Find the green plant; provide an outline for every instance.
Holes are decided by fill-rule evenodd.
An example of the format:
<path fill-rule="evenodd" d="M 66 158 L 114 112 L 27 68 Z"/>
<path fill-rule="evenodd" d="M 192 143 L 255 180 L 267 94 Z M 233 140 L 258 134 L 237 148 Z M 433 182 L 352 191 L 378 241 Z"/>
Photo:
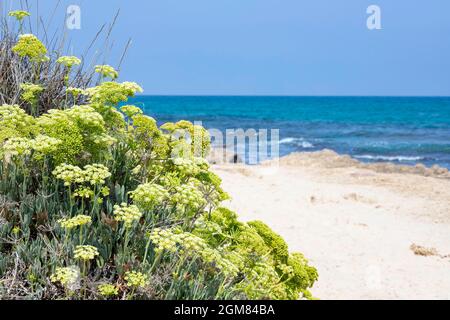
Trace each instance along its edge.
<path fill-rule="evenodd" d="M 167 124 L 159 128 L 154 120 L 134 106 L 117 106 L 142 90 L 136 83 L 103 82 L 86 90 L 69 88 L 66 80 L 65 88 L 88 104 L 76 105 L 65 98 L 56 109 L 44 108 L 47 112 L 29 110 L 29 115 L 19 105 L 1 105 L 0 111 L 0 298 L 57 299 L 284 299 L 310 298 L 308 290 L 317 278 L 317 272 L 301 254 L 289 254 L 287 245 L 282 238 L 261 222 L 241 223 L 234 212 L 220 207 L 227 194 L 222 190 L 220 178 L 213 173 L 204 157 L 210 148 L 207 130 L 186 121 Z M 44 93 L 47 85 L 38 76 L 27 95 L 21 95 L 25 102 L 39 107 L 36 86 Z M 22 55 L 33 63 L 42 63 L 33 59 L 46 51 L 33 42 L 28 49 L 20 39 L 20 52 L 41 52 L 37 55 Z M 105 65 L 97 68 L 103 77 L 118 78 L 118 73 Z M 76 57 L 60 57 L 58 62 L 69 69 L 79 62 Z"/>
<path fill-rule="evenodd" d="M 287 243 L 285 242 L 283 238 L 271 230 L 267 225 L 260 221 L 255 221 L 253 222 L 249 222 L 249 226 L 254 229 L 263 240 L 276 260 L 286 264 L 288 259 L 289 254 L 288 247 Z"/>

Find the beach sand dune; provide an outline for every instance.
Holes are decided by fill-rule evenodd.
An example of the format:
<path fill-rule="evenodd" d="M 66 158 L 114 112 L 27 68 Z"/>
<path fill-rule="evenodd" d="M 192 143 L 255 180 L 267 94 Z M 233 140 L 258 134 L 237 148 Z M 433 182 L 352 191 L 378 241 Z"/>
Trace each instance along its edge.
<path fill-rule="evenodd" d="M 278 166 L 272 162 L 256 166 L 225 164 L 215 165 L 214 169 L 223 179 L 224 187 L 233 198 L 225 204 L 237 211 L 244 220 L 263 220 L 284 237 L 293 251 L 303 252 L 318 269 L 320 278 L 311 292 L 320 299 L 450 299 L 450 178 L 447 170 L 441 168 L 405 167 L 388 164 L 364 164 L 345 156 L 340 156 L 330 150 L 321 152 L 294 154 L 281 159 Z"/>

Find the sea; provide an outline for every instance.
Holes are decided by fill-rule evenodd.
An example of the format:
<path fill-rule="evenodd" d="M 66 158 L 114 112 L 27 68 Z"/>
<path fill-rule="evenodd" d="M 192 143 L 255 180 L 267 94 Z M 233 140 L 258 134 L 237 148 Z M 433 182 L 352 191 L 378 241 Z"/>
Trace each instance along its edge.
<path fill-rule="evenodd" d="M 186 120 L 198 122 L 208 129 L 220 130 L 225 134 L 226 130 L 250 130 L 258 135 L 266 129 L 270 140 L 270 130 L 279 130 L 279 137 L 275 140 L 279 147 L 277 155 L 284 156 L 294 152 L 309 152 L 329 149 L 341 154 L 345 154 L 364 162 L 389 162 L 407 165 L 424 164 L 428 166 L 438 165 L 450 169 L 450 97 L 303 97 L 271 96 L 136 96 L 128 102 L 142 108 L 146 114 L 156 118 L 159 124 L 181 120 Z"/>

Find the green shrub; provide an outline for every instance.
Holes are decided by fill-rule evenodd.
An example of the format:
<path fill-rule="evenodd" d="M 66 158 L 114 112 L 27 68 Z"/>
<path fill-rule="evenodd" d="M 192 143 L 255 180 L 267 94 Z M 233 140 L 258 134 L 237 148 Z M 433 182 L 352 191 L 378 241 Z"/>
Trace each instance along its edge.
<path fill-rule="evenodd" d="M 41 113 L 33 92 L 24 96 L 33 106 L 27 115 L 19 106 L 2 105 L 0 111 L 0 298 L 59 299 L 294 299 L 311 296 L 307 290 L 317 278 L 317 273 L 299 253 L 290 255 L 283 239 L 261 222 L 241 223 L 236 213 L 219 206 L 228 196 L 221 187 L 221 179 L 211 171 L 204 157 L 210 150 L 208 131 L 187 121 L 167 124 L 158 128 L 155 120 L 142 114 L 142 110 L 134 106 L 124 106 L 119 110 L 117 105 L 142 90 L 137 84 L 109 81 L 87 90 L 66 87 L 67 93 L 79 95 L 89 104 L 78 106 L 65 99 L 58 108 Z M 45 52 L 33 39 L 32 48 L 27 48 L 24 42 L 20 42 L 20 52 L 31 68 L 42 62 L 33 51 Z M 97 66 L 96 71 L 104 78 L 117 79 L 118 73 L 109 66 Z M 70 77 L 70 70 L 80 63 L 76 57 L 63 57 L 57 61 L 69 69 L 65 77 Z M 42 84 L 37 77 L 35 85 Z"/>
<path fill-rule="evenodd" d="M 283 263 L 287 263 L 288 258 L 289 254 L 288 247 L 287 243 L 285 242 L 283 238 L 271 230 L 267 225 L 260 221 L 252 221 L 254 222 L 249 222 L 249 226 L 255 230 L 261 237 L 265 243 L 268 247 L 275 260 L 279 261 Z"/>
<path fill-rule="evenodd" d="M 308 265 L 308 261 L 300 254 L 293 254 L 289 256 L 287 245 L 281 237 L 276 234 L 267 226 L 260 222 L 243 223 L 238 221 L 237 213 L 225 208 L 218 208 L 208 216 L 204 216 L 197 221 L 194 233 L 215 247 L 222 247 L 226 257 L 236 266 L 243 277 L 252 281 L 238 283 L 237 287 L 250 299 L 297 299 L 301 296 L 305 298 L 313 298 L 308 290 L 318 278 L 316 269 Z"/>
<path fill-rule="evenodd" d="M 317 270 L 313 267 L 309 266 L 307 259 L 305 259 L 304 255 L 300 253 L 294 253 L 289 256 L 288 266 L 292 267 L 293 271 L 293 276 L 288 283 L 291 288 L 299 290 L 306 290 L 312 287 L 314 283 L 318 280 L 318 275 Z"/>

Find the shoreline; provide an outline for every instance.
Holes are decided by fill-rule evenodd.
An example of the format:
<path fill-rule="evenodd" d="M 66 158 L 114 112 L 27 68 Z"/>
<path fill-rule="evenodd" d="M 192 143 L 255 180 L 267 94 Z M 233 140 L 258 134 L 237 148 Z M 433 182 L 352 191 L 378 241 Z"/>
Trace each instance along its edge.
<path fill-rule="evenodd" d="M 343 155 L 328 149 L 324 149 L 319 151 L 314 151 L 294 152 L 276 159 L 268 160 L 262 162 L 258 164 L 252 164 L 247 166 L 271 166 L 274 162 L 278 162 L 283 165 L 290 166 L 324 166 L 329 168 L 350 167 L 372 170 L 381 173 L 407 173 L 439 178 L 450 179 L 450 170 L 444 167 L 437 165 L 427 166 L 421 162 L 414 165 L 396 163 L 391 161 L 365 162 L 349 155 Z M 244 164 L 240 155 L 233 151 L 225 148 L 213 148 L 208 158 L 211 164 L 215 165 L 232 164 Z"/>
<path fill-rule="evenodd" d="M 272 161 L 250 166 L 242 164 L 216 164 L 211 167 L 223 180 L 224 188 L 233 198 L 224 205 L 239 212 L 243 220 L 262 220 L 285 238 L 292 250 L 303 252 L 318 269 L 320 277 L 312 292 L 317 298 L 325 299 L 448 299 L 450 295 L 450 213 L 450 176 L 448 170 L 440 167 L 427 168 L 422 165 L 411 167 L 386 163 L 366 164 L 347 156 L 342 156 L 332 151 L 327 150 L 319 152 L 293 154 L 279 159 L 276 165 Z"/>

